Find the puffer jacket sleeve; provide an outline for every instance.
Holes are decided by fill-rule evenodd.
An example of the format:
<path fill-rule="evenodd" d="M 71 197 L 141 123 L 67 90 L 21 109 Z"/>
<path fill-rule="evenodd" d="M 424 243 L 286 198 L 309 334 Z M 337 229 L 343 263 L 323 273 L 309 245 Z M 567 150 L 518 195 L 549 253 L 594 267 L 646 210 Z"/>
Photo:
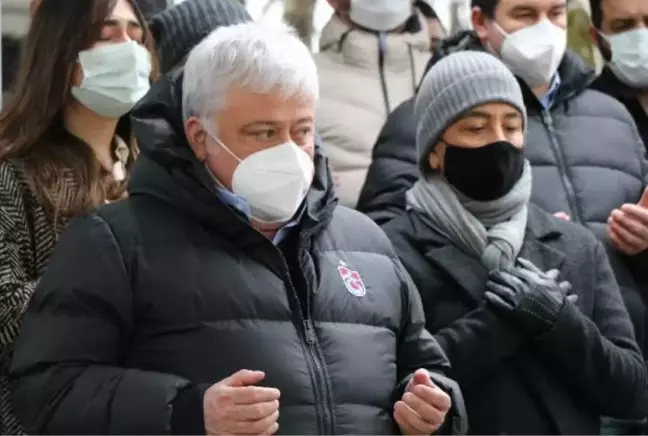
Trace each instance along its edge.
<path fill-rule="evenodd" d="M 449 360 L 435 339 L 425 328 L 425 317 L 419 293 L 409 275 L 399 261 L 397 268 L 402 278 L 403 288 L 403 323 L 399 342 L 397 359 L 399 383 L 395 391 L 395 401 L 400 400 L 408 383 L 416 370 L 422 368 L 427 369 L 434 383 L 450 395 L 452 402 L 452 407 L 439 434 L 445 434 L 462 435 L 467 433 L 468 427 L 468 422 L 462 394 L 457 383 L 449 378 L 450 368 Z"/>
<path fill-rule="evenodd" d="M 74 221 L 56 247 L 48 268 L 42 278 L 27 309 L 17 343 L 11 369 L 14 408 L 29 434 L 168 434 L 171 430 L 172 403 L 179 390 L 187 386 L 188 381 L 173 375 L 121 367 L 134 328 L 135 306 L 128 267 L 132 260 L 130 255 L 124 255 L 107 223 L 95 214 Z"/>
<path fill-rule="evenodd" d="M 596 274 L 595 278 L 593 318 L 589 319 L 571 302 L 567 301 L 555 326 L 552 330 L 538 339 L 537 346 L 542 355 L 551 363 L 566 385 L 571 386 L 583 400 L 590 401 L 597 411 L 604 415 L 620 419 L 643 419 L 648 413 L 648 377 L 646 367 L 635 339 L 632 326 L 604 248 L 599 242 L 595 241 L 594 248 L 589 249 L 591 261 L 582 267 L 583 273 L 592 271 Z"/>
<path fill-rule="evenodd" d="M 381 226 L 402 213 L 405 209 L 405 194 L 411 188 L 418 178 L 415 137 L 416 126 L 413 111 L 413 100 L 409 100 L 400 105 L 389 115 L 374 147 L 372 155 L 372 161 L 356 208 L 367 215 Z"/>
<path fill-rule="evenodd" d="M 0 175 L 2 186 L 0 186 L 0 257 L 1 261 L 0 266 L 0 345 L 3 351 L 12 346 L 17 335 L 22 316 L 32 295 L 37 282 L 29 279 L 27 272 L 28 267 L 25 263 L 24 246 L 31 241 L 30 229 L 20 223 L 26 223 L 26 211 L 18 193 L 18 186 L 8 179 L 8 173 L 0 171 Z"/>

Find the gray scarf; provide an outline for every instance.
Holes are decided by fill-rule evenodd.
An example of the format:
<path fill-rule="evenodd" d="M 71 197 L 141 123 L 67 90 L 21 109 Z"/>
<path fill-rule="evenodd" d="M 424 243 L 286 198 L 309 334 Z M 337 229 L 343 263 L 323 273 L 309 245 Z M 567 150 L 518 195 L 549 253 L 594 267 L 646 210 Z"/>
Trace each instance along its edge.
<path fill-rule="evenodd" d="M 522 176 L 510 192 L 503 197 L 490 202 L 479 202 L 468 199 L 452 187 L 441 174 L 435 174 L 425 179 L 420 179 L 406 194 L 407 207 L 420 212 L 426 223 L 467 254 L 475 256 L 490 270 L 504 268 L 512 265 L 519 254 L 523 243 L 528 217 L 528 203 L 530 199 L 532 181 L 530 164 L 526 162 Z"/>

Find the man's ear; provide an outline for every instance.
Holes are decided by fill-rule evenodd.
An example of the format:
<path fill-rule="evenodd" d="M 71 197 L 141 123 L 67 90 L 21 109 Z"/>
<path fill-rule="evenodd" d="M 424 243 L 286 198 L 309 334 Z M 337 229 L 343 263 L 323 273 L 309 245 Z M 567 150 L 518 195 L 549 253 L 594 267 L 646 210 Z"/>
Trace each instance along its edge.
<path fill-rule="evenodd" d="M 592 41 L 594 46 L 599 50 L 603 58 L 607 62 L 609 62 L 611 58 L 611 49 L 608 41 L 604 39 L 598 29 L 597 30 L 592 24 L 589 29 L 589 35 Z"/>
<path fill-rule="evenodd" d="M 480 40 L 483 42 L 488 39 L 488 30 L 486 21 L 487 21 L 485 14 L 484 15 L 479 7 L 473 7 L 471 11 L 471 23 L 475 32 Z"/>
<path fill-rule="evenodd" d="M 598 30 L 592 25 L 590 25 L 589 30 L 589 35 L 593 43 L 594 44 L 598 46 L 599 44 L 599 37 Z"/>
<path fill-rule="evenodd" d="M 435 152 L 431 152 L 428 156 L 428 162 L 431 169 L 437 170 L 441 168 L 441 162 L 440 158 Z"/>
<path fill-rule="evenodd" d="M 207 157 L 206 145 L 207 135 L 199 119 L 194 116 L 190 116 L 185 123 L 185 136 L 196 158 L 200 162 L 204 162 Z"/>

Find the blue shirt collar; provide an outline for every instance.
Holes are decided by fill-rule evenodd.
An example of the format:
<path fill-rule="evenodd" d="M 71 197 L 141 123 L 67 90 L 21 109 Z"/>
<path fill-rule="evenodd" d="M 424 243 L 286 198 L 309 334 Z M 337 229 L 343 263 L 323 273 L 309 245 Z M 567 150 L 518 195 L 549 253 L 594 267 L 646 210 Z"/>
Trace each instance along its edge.
<path fill-rule="evenodd" d="M 230 207 L 241 213 L 249 220 L 251 220 L 251 212 L 249 204 L 244 198 L 226 189 L 216 185 L 216 191 L 220 199 Z M 291 221 L 287 222 L 276 234 L 272 242 L 276 245 L 280 243 L 287 235 L 289 230 L 298 224 L 305 210 L 305 206 L 302 205 Z"/>
<path fill-rule="evenodd" d="M 251 219 L 251 211 L 248 202 L 242 197 L 233 193 L 226 189 L 219 186 L 216 186 L 217 193 L 220 199 L 228 205 L 244 215 L 247 219 Z"/>
<path fill-rule="evenodd" d="M 557 72 L 553 77 L 549 87 L 547 91 L 543 96 L 539 97 L 539 101 L 542 106 L 546 110 L 550 109 L 554 103 L 559 89 L 561 84 L 561 80 L 559 75 Z"/>

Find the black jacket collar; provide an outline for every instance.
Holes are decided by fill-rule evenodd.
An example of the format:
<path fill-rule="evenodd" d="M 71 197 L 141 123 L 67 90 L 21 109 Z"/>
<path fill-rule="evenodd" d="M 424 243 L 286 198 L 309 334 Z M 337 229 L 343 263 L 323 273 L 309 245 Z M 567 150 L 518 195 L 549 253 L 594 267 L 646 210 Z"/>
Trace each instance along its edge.
<path fill-rule="evenodd" d="M 592 89 L 602 92 L 618 100 L 628 109 L 638 128 L 644 144 L 648 147 L 648 115 L 640 103 L 637 97 L 638 90 L 632 88 L 621 82 L 609 68 L 605 67 L 600 75 L 592 85 Z"/>
<path fill-rule="evenodd" d="M 129 188 L 129 196 L 150 196 L 169 203 L 230 239 L 236 240 L 250 233 L 252 227 L 234 211 L 221 201 L 202 166 L 196 159 L 185 138 L 182 114 L 182 71 L 176 71 L 154 83 L 150 91 L 132 112 L 133 129 L 138 140 L 141 153 L 134 167 Z M 326 158 L 321 154 L 319 145 L 316 145 L 315 168 L 315 178 L 306 199 L 306 211 L 300 223 L 302 231 L 313 232 L 330 221 L 337 202 L 334 191 L 334 185 Z"/>
<path fill-rule="evenodd" d="M 418 212 L 410 211 L 411 227 L 406 230 L 406 238 L 418 247 L 418 251 L 422 254 L 439 269 L 465 291 L 467 298 L 477 305 L 483 299 L 484 285 L 487 280 L 489 272 L 479 259 L 460 250 L 455 245 L 427 226 L 423 220 L 417 217 Z M 533 204 L 530 204 L 526 233 L 524 242 L 520 256 L 533 262 L 538 267 L 546 270 L 553 269 L 560 269 L 565 260 L 565 255 L 561 252 L 552 247 L 552 242 L 562 237 L 563 233 L 557 224 L 556 219 Z"/>
<path fill-rule="evenodd" d="M 633 89 L 619 80 L 607 65 L 602 71 L 598 78 L 592 83 L 592 88 L 618 99 L 631 99 L 636 98 L 637 90 Z"/>

